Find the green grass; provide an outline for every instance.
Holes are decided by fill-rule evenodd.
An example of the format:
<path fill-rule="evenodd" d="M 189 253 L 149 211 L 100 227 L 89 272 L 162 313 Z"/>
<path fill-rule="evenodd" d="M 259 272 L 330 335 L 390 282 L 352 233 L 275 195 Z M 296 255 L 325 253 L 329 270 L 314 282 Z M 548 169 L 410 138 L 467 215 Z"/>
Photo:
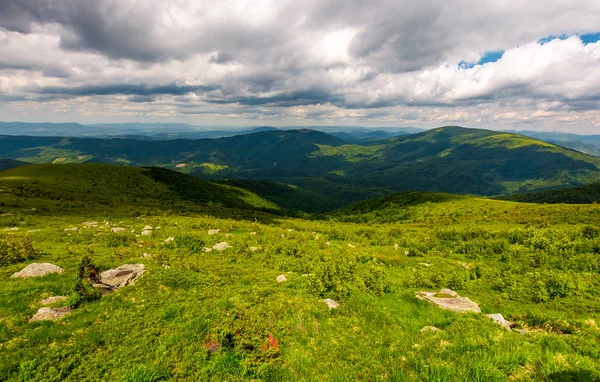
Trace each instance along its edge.
<path fill-rule="evenodd" d="M 29 262 L 0 266 L 0 380 L 135 381 L 185 380 L 252 380 L 479 381 L 598 380 L 600 373 L 600 212 L 597 205 L 541 205 L 446 194 L 407 192 L 357 204 L 315 220 L 239 212 L 235 218 L 191 209 L 187 203 L 169 205 L 176 189 L 188 190 L 177 198 L 189 203 L 194 194 L 169 172 L 148 175 L 145 168 L 117 176 L 123 187 L 89 188 L 84 181 L 79 184 L 57 184 L 68 175 L 23 169 L 17 173 L 1 173 L 0 188 L 33 190 L 32 181 L 48 194 L 0 195 L 0 234 L 11 235 L 4 227 L 16 227 L 30 238 L 35 248 L 34 262 L 51 262 L 65 268 L 65 273 L 34 279 L 9 278 Z M 45 297 L 69 294 L 82 256 L 86 255 L 102 270 L 129 263 L 144 263 L 148 271 L 134 284 L 95 301 L 84 303 L 60 322 L 27 323 Z M 503 329 L 481 314 L 455 314 L 414 298 L 416 290 L 436 291 L 448 287 L 477 302 L 484 313 L 499 313 L 531 333 L 524 335 Z M 165 205 L 154 204 L 143 217 L 138 210 L 153 199 L 140 197 L 152 189 Z M 70 189 L 90 203 L 75 208 L 67 196 Z M 101 224 L 107 219 L 128 231 L 116 235 Z M 202 250 L 224 240 L 232 246 L 224 252 Z M 340 303 L 339 309 L 329 310 L 322 298 L 332 298 Z M 156 227 L 151 236 L 137 236 L 145 225 Z M 420 332 L 427 324 L 439 327 L 442 332 Z M 80 222 L 98 220 L 99 226 L 85 229 Z M 277 284 L 275 278 L 284 272 L 289 281 Z M 141 192 L 132 181 L 139 178 L 141 187 L 155 187 Z M 66 173 L 76 166 L 50 166 Z M 208 229 L 221 229 L 217 235 L 208 235 Z M 108 198 L 114 198 L 110 208 L 105 207 Z M 79 225 L 79 232 L 64 231 Z"/>

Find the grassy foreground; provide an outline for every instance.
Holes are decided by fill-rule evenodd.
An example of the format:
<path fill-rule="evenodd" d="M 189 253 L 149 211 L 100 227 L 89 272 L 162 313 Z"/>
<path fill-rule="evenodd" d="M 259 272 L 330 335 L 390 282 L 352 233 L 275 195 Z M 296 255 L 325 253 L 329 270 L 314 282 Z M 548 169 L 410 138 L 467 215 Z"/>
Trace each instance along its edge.
<path fill-rule="evenodd" d="M 185 214 L 155 207 L 144 217 L 131 205 L 120 212 L 117 201 L 108 210 L 101 205 L 71 205 L 63 210 L 59 200 L 48 201 L 27 196 L 0 196 L 0 236 L 27 235 L 37 251 L 33 260 L 0 266 L 0 381 L 63 381 L 257 380 L 506 381 L 592 381 L 600 379 L 600 205 L 537 205 L 463 197 L 402 195 L 340 210 L 329 219 L 314 221 L 259 215 L 244 220 L 210 216 L 187 209 Z M 45 297 L 70 294 L 80 259 L 86 254 L 102 270 L 129 263 L 145 263 L 147 271 L 136 283 L 80 306 L 59 322 L 27 323 Z M 477 302 L 484 313 L 501 313 L 527 334 L 505 330 L 482 314 L 449 312 L 414 298 L 416 290 L 434 291 L 448 287 Z M 31 279 L 11 279 L 10 275 L 31 262 L 50 262 L 66 269 L 63 274 Z M 223 252 L 203 250 L 224 240 L 232 246 Z M 341 303 L 338 309 L 329 310 L 322 298 L 331 298 Z M 104 221 L 128 230 L 124 233 L 112 233 Z M 156 227 L 150 236 L 138 236 L 145 225 Z M 97 227 L 85 228 L 79 223 L 97 220 Z M 425 326 L 437 326 L 441 331 L 420 331 Z M 278 283 L 275 278 L 284 273 L 289 281 Z M 208 235 L 208 229 L 221 229 L 217 235 Z"/>

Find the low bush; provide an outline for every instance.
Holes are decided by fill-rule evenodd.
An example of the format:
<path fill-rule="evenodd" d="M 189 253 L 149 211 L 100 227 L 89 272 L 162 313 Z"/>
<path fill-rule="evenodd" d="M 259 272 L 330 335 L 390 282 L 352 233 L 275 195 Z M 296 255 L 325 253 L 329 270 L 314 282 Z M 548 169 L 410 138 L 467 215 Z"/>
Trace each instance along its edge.
<path fill-rule="evenodd" d="M 0 266 L 10 265 L 28 260 L 34 257 L 35 251 L 31 240 L 27 236 L 19 234 L 12 234 L 8 235 L 0 235 Z"/>

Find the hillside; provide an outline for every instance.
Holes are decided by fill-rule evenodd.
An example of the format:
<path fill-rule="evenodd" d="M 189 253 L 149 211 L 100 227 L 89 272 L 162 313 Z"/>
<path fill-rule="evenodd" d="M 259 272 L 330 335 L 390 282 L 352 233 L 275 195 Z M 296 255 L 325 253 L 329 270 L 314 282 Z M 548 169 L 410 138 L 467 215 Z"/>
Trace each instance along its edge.
<path fill-rule="evenodd" d="M 28 163 L 20 161 L 9 159 L 0 159 L 0 171 L 17 167 L 27 164 Z"/>
<path fill-rule="evenodd" d="M 0 187 L 8 194 L 21 199 L 35 201 L 43 200 L 52 201 L 58 204 L 69 204 L 69 208 L 91 208 L 95 206 L 109 206 L 122 209 L 145 207 L 177 208 L 182 209 L 212 208 L 216 210 L 220 208 L 267 211 L 277 213 L 281 209 L 277 205 L 251 192 L 237 187 L 205 181 L 188 175 L 161 168 L 142 168 L 101 164 L 37 164 L 18 167 L 0 172 Z"/>
<path fill-rule="evenodd" d="M 499 197 L 499 199 L 530 203 L 552 203 L 581 204 L 600 203 L 600 182 L 587 185 L 553 190 L 549 190 L 533 193 L 518 194 Z"/>
<path fill-rule="evenodd" d="M 496 195 L 581 185 L 600 180 L 600 158 L 516 134 L 448 126 L 415 134 L 383 139 L 362 141 L 352 144 L 326 133 L 308 130 L 268 131 L 217 139 L 147 141 L 128 139 L 104 139 L 0 136 L 0 156 L 34 163 L 86 163 L 90 162 L 165 167 L 209 179 L 228 179 L 239 178 L 262 179 L 295 185 L 347 203 L 406 189 L 485 195 Z M 322 193 L 322 185 L 328 185 L 327 194 Z"/>

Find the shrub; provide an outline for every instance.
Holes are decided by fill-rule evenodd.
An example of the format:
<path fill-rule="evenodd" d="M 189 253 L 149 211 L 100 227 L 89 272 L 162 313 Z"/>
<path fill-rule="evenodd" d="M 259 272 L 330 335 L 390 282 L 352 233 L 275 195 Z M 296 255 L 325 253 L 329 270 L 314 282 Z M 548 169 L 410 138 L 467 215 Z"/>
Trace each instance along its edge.
<path fill-rule="evenodd" d="M 98 279 L 98 270 L 91 261 L 88 256 L 84 256 L 81 260 L 78 269 L 78 274 L 74 281 L 71 294 L 65 304 L 71 308 L 76 308 L 84 302 L 93 301 L 101 297 L 101 293 L 91 284 Z"/>
<path fill-rule="evenodd" d="M 3 266 L 18 263 L 33 258 L 35 253 L 31 240 L 26 235 L 13 234 L 8 235 L 0 235 L 0 266 Z"/>
<path fill-rule="evenodd" d="M 192 253 L 200 253 L 204 251 L 205 243 L 204 239 L 199 236 L 185 235 L 187 236 L 180 236 L 175 238 L 175 243 L 178 248 L 183 248 L 188 249 Z"/>

